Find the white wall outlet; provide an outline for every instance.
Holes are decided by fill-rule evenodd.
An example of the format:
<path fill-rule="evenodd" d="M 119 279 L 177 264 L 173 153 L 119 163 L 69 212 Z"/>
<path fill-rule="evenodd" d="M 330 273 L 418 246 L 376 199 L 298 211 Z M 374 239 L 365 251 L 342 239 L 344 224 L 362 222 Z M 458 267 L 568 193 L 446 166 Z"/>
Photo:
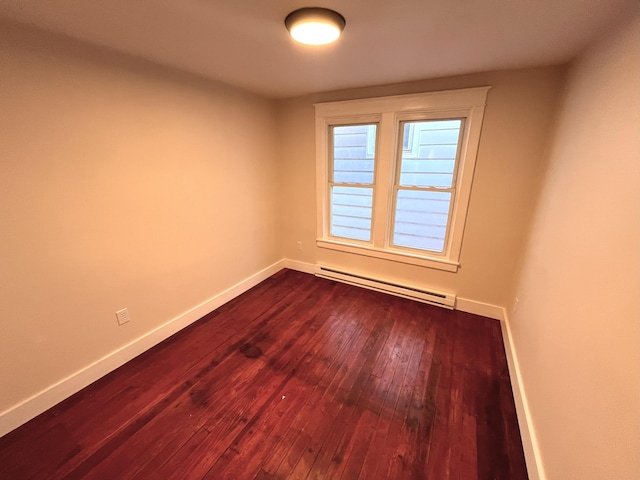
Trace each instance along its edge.
<path fill-rule="evenodd" d="M 297 241 L 296 244 L 296 246 L 297 250 L 301 251 L 303 250 L 303 246 L 301 241 Z"/>
<path fill-rule="evenodd" d="M 513 312 L 516 313 L 518 309 L 519 303 L 519 298 L 517 297 L 515 297 L 513 305 Z"/>
<path fill-rule="evenodd" d="M 129 313 L 127 308 L 125 308 L 115 312 L 118 323 L 121 326 L 129 322 L 130 320 Z"/>

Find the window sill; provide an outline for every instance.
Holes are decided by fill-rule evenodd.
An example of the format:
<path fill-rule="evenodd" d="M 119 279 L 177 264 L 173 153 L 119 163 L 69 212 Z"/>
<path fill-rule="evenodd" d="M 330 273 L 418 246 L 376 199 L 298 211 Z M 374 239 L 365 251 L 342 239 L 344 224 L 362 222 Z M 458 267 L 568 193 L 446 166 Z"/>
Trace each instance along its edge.
<path fill-rule="evenodd" d="M 444 259 L 423 256 L 409 253 L 385 250 L 377 249 L 373 247 L 356 245 L 329 239 L 317 239 L 316 243 L 318 247 L 348 253 L 397 262 L 456 273 L 459 267 L 459 263 Z"/>

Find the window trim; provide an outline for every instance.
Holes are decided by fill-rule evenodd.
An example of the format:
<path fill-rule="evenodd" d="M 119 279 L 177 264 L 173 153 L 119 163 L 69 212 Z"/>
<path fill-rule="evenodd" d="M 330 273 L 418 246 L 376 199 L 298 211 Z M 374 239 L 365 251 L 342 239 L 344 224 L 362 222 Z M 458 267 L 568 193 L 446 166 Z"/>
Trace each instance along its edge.
<path fill-rule="evenodd" d="M 315 104 L 316 144 L 317 230 L 317 247 L 453 272 L 458 271 L 461 250 L 486 100 L 490 86 L 466 89 L 321 103 Z M 396 157 L 402 149 L 399 127 L 401 121 L 438 119 L 464 118 L 464 129 L 455 184 L 456 193 L 452 206 L 444 252 L 440 253 L 418 251 L 390 245 L 393 198 L 389 197 L 393 192 L 397 166 L 400 159 Z M 377 164 L 374 174 L 374 200 L 372 222 L 371 242 L 359 242 L 330 236 L 329 173 L 331 155 L 330 148 L 330 126 L 361 123 L 378 123 L 376 157 Z M 381 204 L 387 210 L 381 211 Z"/>

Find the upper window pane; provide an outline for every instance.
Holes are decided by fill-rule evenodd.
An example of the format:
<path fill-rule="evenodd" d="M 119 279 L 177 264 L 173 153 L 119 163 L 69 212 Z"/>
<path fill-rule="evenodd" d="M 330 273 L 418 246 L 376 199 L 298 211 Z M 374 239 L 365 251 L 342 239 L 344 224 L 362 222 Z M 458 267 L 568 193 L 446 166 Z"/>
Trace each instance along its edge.
<path fill-rule="evenodd" d="M 406 122 L 402 124 L 401 131 L 403 135 L 403 146 L 400 170 L 399 186 L 406 186 L 448 188 L 452 187 L 459 140 L 462 123 L 461 119 L 448 120 Z M 408 137 L 410 133 L 413 137 L 408 148 L 404 146 L 409 144 Z"/>
<path fill-rule="evenodd" d="M 333 183 L 372 184 L 374 179 L 376 124 L 365 125 L 334 126 L 332 129 L 333 145 Z"/>

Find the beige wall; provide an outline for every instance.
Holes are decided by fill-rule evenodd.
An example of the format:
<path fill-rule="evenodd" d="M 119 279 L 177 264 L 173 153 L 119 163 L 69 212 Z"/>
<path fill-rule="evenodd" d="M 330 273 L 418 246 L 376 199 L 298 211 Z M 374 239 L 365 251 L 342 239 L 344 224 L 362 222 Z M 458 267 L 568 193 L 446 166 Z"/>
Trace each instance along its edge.
<path fill-rule="evenodd" d="M 1 412 L 168 321 L 281 258 L 276 241 L 276 153 L 275 105 L 258 97 L 37 32 L 2 23 L 0 27 L 0 289 L 0 408 Z M 132 322 L 118 328 L 114 311 L 128 306 Z"/>
<path fill-rule="evenodd" d="M 280 199 L 282 243 L 285 257 L 309 263 L 321 262 L 352 269 L 372 275 L 455 292 L 461 297 L 495 305 L 506 305 L 517 260 L 522 248 L 525 227 L 529 222 L 535 195 L 544 167 L 544 155 L 553 112 L 563 82 L 564 68 L 554 67 L 472 75 L 410 83 L 401 85 L 336 92 L 288 100 L 280 103 L 279 108 L 282 182 Z M 329 101 L 480 86 L 492 85 L 488 96 L 468 218 L 461 255 L 461 267 L 457 274 L 315 248 L 316 222 L 314 102 Z M 296 241 L 303 241 L 303 251 L 296 250 Z"/>
<path fill-rule="evenodd" d="M 632 22 L 627 22 L 582 55 L 571 67 L 550 154 L 550 161 L 516 291 L 520 301 L 518 311 L 511 319 L 512 334 L 547 476 L 551 480 L 578 479 L 605 479 L 628 480 L 640 478 L 640 84 L 640 18 L 636 14 Z"/>

